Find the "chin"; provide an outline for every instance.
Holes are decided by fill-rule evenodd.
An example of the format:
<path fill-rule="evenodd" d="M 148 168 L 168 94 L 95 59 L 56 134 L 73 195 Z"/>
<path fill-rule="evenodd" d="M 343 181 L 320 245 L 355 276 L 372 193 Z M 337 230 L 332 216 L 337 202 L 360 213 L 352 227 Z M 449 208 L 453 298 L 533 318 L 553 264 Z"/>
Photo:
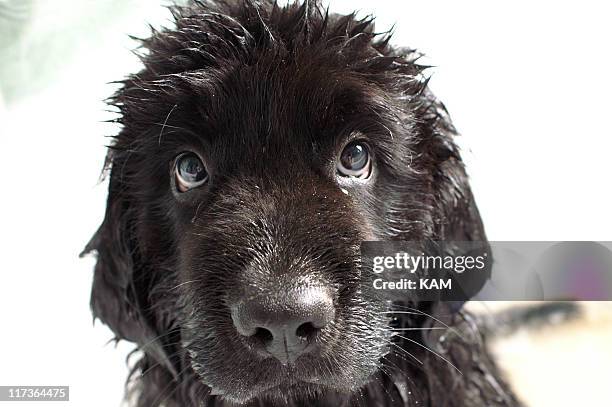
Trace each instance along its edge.
<path fill-rule="evenodd" d="M 225 395 L 224 398 L 229 401 L 240 404 L 244 404 L 255 400 L 259 400 L 277 405 L 289 405 L 293 402 L 303 401 L 303 402 L 333 397 L 338 398 L 347 397 L 352 392 L 344 390 L 336 389 L 330 386 L 321 384 L 302 382 L 297 381 L 295 382 L 287 381 L 275 386 L 273 386 L 256 391 L 248 398 L 231 397 L 230 395 Z"/>

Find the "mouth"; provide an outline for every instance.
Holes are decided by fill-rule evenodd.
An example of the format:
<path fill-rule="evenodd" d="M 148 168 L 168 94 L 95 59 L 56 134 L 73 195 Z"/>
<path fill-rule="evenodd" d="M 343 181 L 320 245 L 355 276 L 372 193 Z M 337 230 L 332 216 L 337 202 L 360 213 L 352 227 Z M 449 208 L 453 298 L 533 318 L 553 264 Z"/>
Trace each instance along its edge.
<path fill-rule="evenodd" d="M 272 402 L 286 402 L 297 399 L 304 400 L 314 398 L 320 399 L 324 394 L 326 396 L 340 394 L 339 390 L 334 388 L 329 385 L 321 383 L 317 380 L 298 380 L 288 379 L 280 383 L 260 388 L 254 391 L 250 399 L 270 400 Z M 243 402 L 249 400 L 241 400 Z"/>
<path fill-rule="evenodd" d="M 299 378 L 292 374 L 289 374 L 271 383 L 258 383 L 250 389 L 247 393 L 237 394 L 231 391 L 225 391 L 221 389 L 212 387 L 210 395 L 219 396 L 224 399 L 239 403 L 244 403 L 254 399 L 267 400 L 276 402 L 294 399 L 307 399 L 324 395 L 336 395 L 346 393 L 332 384 L 334 383 L 328 383 L 317 377 L 307 378 Z"/>

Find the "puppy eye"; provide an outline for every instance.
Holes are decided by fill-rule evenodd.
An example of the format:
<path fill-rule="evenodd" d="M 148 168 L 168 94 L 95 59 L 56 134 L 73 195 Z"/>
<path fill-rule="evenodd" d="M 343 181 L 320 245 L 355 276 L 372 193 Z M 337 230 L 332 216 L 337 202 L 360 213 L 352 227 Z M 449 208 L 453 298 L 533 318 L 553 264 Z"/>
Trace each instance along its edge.
<path fill-rule="evenodd" d="M 190 152 L 186 152 L 179 155 L 175 161 L 175 174 L 177 189 L 181 192 L 185 192 L 201 185 L 207 181 L 208 175 L 204 164 L 200 158 L 194 153 Z"/>
<path fill-rule="evenodd" d="M 342 176 L 364 179 L 368 178 L 371 172 L 371 160 L 368 147 L 364 142 L 354 141 L 345 146 L 340 156 L 336 165 L 338 171 Z"/>

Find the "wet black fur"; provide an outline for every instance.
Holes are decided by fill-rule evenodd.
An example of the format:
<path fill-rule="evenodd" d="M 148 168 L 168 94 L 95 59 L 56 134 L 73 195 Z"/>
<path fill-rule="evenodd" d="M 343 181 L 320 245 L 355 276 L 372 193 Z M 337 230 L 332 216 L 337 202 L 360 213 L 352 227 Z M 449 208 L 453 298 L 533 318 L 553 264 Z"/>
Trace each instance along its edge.
<path fill-rule="evenodd" d="M 91 302 L 94 315 L 108 325 L 118 338 L 134 342 L 143 353 L 132 374 L 134 397 L 138 406 L 227 406 L 236 404 L 294 406 L 509 406 L 517 403 L 488 356 L 477 328 L 467 313 L 450 314 L 443 304 L 408 302 L 400 297 L 391 306 L 370 289 L 369 278 L 358 271 L 359 243 L 363 240 L 486 240 L 454 139 L 455 131 L 443 106 L 430 92 L 415 50 L 391 47 L 388 34 L 375 34 L 372 19 L 330 14 L 313 1 L 281 7 L 268 1 L 208 2 L 172 8 L 176 27 L 155 32 L 142 42 L 142 71 L 127 78 L 111 101 L 119 110 L 122 128 L 109 149 L 110 186 L 105 220 L 85 250 L 98 252 Z M 312 278 L 334 289 L 337 317 L 321 336 L 325 351 L 317 358 L 301 357 L 293 367 L 283 368 L 276 360 L 253 357 L 232 325 L 228 307 L 247 287 L 298 286 Z M 334 164 L 340 150 L 352 137 L 367 140 L 374 157 L 374 171 L 368 183 L 351 182 L 338 178 Z M 203 155 L 211 180 L 201 188 L 182 194 L 173 193 L 172 162 L 179 152 L 190 150 Z M 429 314 L 454 326 L 450 330 L 406 331 L 394 336 L 391 328 L 441 326 Z M 320 378 L 320 385 L 284 382 L 285 378 Z"/>

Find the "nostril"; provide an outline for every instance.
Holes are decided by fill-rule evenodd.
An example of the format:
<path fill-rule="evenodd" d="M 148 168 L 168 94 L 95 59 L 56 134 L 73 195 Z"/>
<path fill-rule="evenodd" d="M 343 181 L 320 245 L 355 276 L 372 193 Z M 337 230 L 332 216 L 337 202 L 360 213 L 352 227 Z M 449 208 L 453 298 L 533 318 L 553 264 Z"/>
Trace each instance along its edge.
<path fill-rule="evenodd" d="M 325 287 L 312 286 L 304 288 L 282 291 L 275 295 L 269 296 L 261 296 L 249 295 L 247 299 L 231 305 L 231 317 L 237 331 L 251 350 L 264 357 L 273 356 L 283 364 L 292 363 L 299 358 L 302 354 L 311 352 L 321 347 L 324 343 L 321 334 L 329 324 L 333 322 L 335 317 L 335 311 L 332 291 Z"/>
<path fill-rule="evenodd" d="M 316 334 L 320 329 L 315 327 L 312 322 L 306 322 L 302 324 L 296 329 L 296 334 L 299 338 L 307 340 L 311 340 Z"/>
<path fill-rule="evenodd" d="M 264 345 L 268 344 L 269 343 L 273 340 L 273 334 L 267 329 L 262 327 L 258 327 L 252 337 L 259 342 Z"/>

